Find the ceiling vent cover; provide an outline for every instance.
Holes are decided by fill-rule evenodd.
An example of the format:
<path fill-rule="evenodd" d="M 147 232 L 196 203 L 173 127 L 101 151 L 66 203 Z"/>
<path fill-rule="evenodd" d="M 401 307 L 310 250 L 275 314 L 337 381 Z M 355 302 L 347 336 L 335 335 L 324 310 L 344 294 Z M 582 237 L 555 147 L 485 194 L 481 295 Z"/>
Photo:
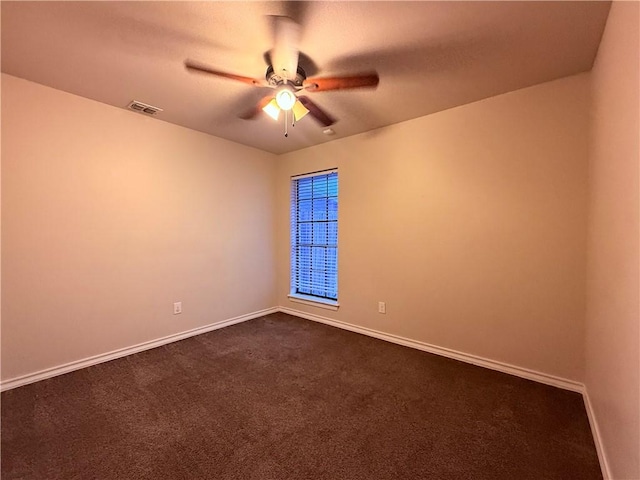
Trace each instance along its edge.
<path fill-rule="evenodd" d="M 129 109 L 141 113 L 149 115 L 155 115 L 158 113 L 163 111 L 162 109 L 157 107 L 134 100 L 126 107 Z"/>

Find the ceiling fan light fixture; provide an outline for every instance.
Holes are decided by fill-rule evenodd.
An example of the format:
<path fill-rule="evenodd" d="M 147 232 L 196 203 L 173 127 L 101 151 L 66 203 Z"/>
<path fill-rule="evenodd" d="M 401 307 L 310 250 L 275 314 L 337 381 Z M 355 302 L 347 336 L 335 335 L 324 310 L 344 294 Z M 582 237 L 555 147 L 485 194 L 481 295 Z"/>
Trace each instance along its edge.
<path fill-rule="evenodd" d="M 295 121 L 297 122 L 310 112 L 309 111 L 300 101 L 296 99 L 296 101 L 293 106 L 292 109 Z"/>
<path fill-rule="evenodd" d="M 276 95 L 275 99 L 278 107 L 283 110 L 287 111 L 291 109 L 294 105 L 296 103 L 297 99 L 293 92 L 286 88 L 280 90 Z"/>
<path fill-rule="evenodd" d="M 280 112 L 280 108 L 277 103 L 276 98 L 273 98 L 261 109 L 266 113 L 272 118 L 277 121 L 279 117 Z"/>

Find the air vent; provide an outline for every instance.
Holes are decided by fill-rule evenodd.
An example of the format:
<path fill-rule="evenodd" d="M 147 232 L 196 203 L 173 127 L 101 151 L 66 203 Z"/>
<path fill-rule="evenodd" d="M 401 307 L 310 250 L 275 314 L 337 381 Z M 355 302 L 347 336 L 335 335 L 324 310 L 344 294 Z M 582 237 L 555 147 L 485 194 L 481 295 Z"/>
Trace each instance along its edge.
<path fill-rule="evenodd" d="M 149 115 L 155 115 L 158 113 L 163 111 L 162 109 L 157 107 L 140 102 L 134 100 L 126 107 L 134 111 Z"/>

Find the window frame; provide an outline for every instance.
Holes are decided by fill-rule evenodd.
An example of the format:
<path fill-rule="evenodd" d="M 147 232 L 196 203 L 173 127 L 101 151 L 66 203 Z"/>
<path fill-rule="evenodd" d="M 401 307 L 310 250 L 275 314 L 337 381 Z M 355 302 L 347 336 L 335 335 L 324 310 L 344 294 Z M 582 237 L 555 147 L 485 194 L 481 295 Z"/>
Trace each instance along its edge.
<path fill-rule="evenodd" d="M 338 168 L 330 169 L 306 173 L 304 174 L 291 176 L 290 191 L 290 287 L 288 297 L 290 301 L 332 310 L 337 310 L 339 306 L 338 299 L 336 299 L 298 292 L 299 288 L 299 271 L 297 268 L 297 249 L 301 243 L 298 242 L 299 206 L 300 198 L 297 198 L 299 181 L 305 178 L 324 176 L 332 174 L 338 174 Z M 335 284 L 336 288 L 336 298 L 338 294 L 338 236 L 336 232 L 336 242 L 335 246 L 336 254 L 336 268 L 335 272 L 336 278 Z M 337 230 L 338 226 L 339 209 L 339 188 L 336 196 L 337 208 L 335 223 Z M 327 219 L 325 220 L 311 220 L 311 224 L 323 222 L 327 223 L 335 221 Z M 327 240 L 324 244 L 326 249 L 330 247 L 327 233 Z M 332 198 L 329 196 L 320 198 Z"/>

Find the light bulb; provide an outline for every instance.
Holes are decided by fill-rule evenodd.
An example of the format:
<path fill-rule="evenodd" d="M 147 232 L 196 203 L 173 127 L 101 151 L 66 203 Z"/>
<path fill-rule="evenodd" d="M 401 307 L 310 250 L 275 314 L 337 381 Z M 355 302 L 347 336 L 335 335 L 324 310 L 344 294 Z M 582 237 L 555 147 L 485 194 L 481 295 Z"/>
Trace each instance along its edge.
<path fill-rule="evenodd" d="M 279 107 L 283 110 L 287 111 L 291 109 L 297 100 L 295 95 L 290 90 L 286 89 L 282 89 L 277 93 L 276 97 L 276 101 Z"/>

